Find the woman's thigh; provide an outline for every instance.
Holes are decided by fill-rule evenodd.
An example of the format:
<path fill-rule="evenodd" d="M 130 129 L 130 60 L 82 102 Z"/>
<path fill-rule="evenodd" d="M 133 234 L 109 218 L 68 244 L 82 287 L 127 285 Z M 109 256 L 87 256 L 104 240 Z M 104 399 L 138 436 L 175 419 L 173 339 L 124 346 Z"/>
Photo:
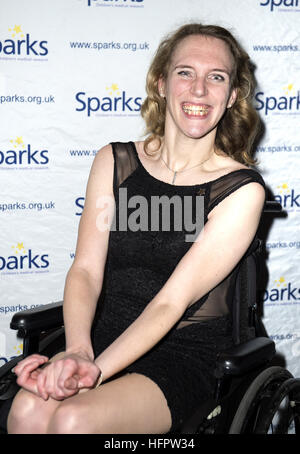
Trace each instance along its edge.
<path fill-rule="evenodd" d="M 171 414 L 164 395 L 159 387 L 152 380 L 140 374 L 133 373 L 125 375 L 105 383 L 98 388 L 84 392 L 65 400 L 56 408 L 48 429 L 49 433 L 102 433 L 111 434 L 116 433 L 120 434 L 125 433 L 167 433 L 171 426 Z"/>

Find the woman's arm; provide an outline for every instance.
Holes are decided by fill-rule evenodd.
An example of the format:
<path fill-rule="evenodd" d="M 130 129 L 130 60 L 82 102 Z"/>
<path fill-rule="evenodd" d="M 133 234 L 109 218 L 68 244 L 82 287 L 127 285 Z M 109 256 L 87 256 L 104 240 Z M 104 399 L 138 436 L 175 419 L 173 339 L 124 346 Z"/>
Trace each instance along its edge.
<path fill-rule="evenodd" d="M 63 309 L 66 337 L 66 353 L 82 352 L 87 353 L 89 357 L 93 359 L 93 352 L 91 342 L 90 333 L 98 299 L 102 288 L 103 278 L 107 254 L 109 232 L 109 228 L 105 231 L 100 231 L 97 225 L 97 221 L 100 211 L 98 207 L 100 199 L 109 198 L 113 201 L 113 168 L 114 164 L 111 146 L 106 146 L 99 151 L 93 163 L 88 181 L 84 209 L 80 220 L 76 252 L 74 262 L 69 271 L 66 280 Z"/>
<path fill-rule="evenodd" d="M 114 375 L 132 363 L 148 351 L 163 338 L 182 316 L 185 310 L 222 281 L 234 268 L 245 253 L 254 238 L 258 225 L 265 198 L 265 193 L 263 187 L 257 183 L 251 183 L 242 187 L 229 196 L 213 209 L 205 226 L 198 239 L 180 261 L 172 274 L 160 291 L 148 305 L 139 317 L 103 352 L 99 355 L 95 361 L 102 371 L 104 380 Z"/>
<path fill-rule="evenodd" d="M 75 260 L 67 275 L 65 288 L 63 309 L 66 338 L 66 352 L 62 355 L 56 356 L 44 370 L 38 368 L 49 359 L 38 355 L 32 355 L 19 363 L 15 370 L 18 377 L 18 384 L 24 388 L 46 399 L 50 396 L 58 399 L 67 397 L 77 392 L 80 387 L 92 387 L 99 375 L 99 369 L 94 363 L 94 357 L 90 334 L 98 299 L 101 291 L 106 260 L 109 234 L 109 219 L 107 223 L 108 228 L 104 230 L 99 229 L 98 217 L 100 212 L 99 208 L 101 200 L 108 199 L 113 203 L 113 171 L 114 163 L 111 146 L 106 146 L 100 150 L 95 159 L 92 166 L 87 187 L 85 205 L 79 227 Z"/>

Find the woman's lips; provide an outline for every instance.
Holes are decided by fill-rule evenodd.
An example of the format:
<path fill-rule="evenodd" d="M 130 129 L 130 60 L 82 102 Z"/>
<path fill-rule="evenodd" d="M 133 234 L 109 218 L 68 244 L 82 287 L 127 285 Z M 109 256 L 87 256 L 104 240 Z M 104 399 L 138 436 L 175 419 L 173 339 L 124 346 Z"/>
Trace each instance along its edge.
<path fill-rule="evenodd" d="M 188 116 L 199 117 L 205 117 L 208 115 L 210 106 L 203 104 L 183 103 L 182 105 L 182 109 L 184 113 Z"/>

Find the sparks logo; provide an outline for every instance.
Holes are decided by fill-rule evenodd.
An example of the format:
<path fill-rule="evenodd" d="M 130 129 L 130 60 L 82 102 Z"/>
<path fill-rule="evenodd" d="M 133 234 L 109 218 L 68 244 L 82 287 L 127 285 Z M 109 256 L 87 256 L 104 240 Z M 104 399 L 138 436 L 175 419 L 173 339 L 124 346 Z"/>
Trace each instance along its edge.
<path fill-rule="evenodd" d="M 299 304 L 300 300 L 300 288 L 294 286 L 291 282 L 287 282 L 285 277 L 281 276 L 279 278 L 274 280 L 272 288 L 267 289 L 264 294 L 264 299 L 263 297 L 264 302 L 269 303 L 277 302 L 288 304 Z"/>
<path fill-rule="evenodd" d="M 24 342 L 20 343 L 16 346 L 13 347 L 13 349 L 15 353 L 16 356 L 18 356 L 22 354 L 23 352 L 23 343 Z"/>
<path fill-rule="evenodd" d="M 46 270 L 49 266 L 48 254 L 44 254 L 42 255 L 38 254 L 34 255 L 32 249 L 25 248 L 23 242 L 19 242 L 11 246 L 12 251 L 13 255 L 5 256 L 0 256 L 0 274 L 16 274 L 16 270 L 21 274 L 25 274 L 31 271 L 34 272 L 38 272 L 38 270 Z"/>
<path fill-rule="evenodd" d="M 19 25 L 15 25 L 13 29 L 9 28 L 8 31 L 12 33 L 12 38 L 16 38 L 14 37 L 19 36 L 20 38 L 24 38 L 25 35 L 23 33 L 21 29 L 21 26 Z"/>
<path fill-rule="evenodd" d="M 0 366 L 4 365 L 4 364 L 22 354 L 23 352 L 23 342 L 18 344 L 13 347 L 13 355 L 8 357 L 6 355 L 6 336 L 2 333 L 0 332 Z M 3 364 L 1 364 L 2 361 Z"/>
<path fill-rule="evenodd" d="M 26 253 L 26 251 L 24 247 L 23 243 L 17 243 L 16 247 L 15 245 L 11 246 L 15 253 L 17 255 L 21 253 L 24 254 Z"/>
<path fill-rule="evenodd" d="M 286 281 L 284 277 L 280 277 L 280 278 L 274 281 L 274 283 L 277 287 L 281 287 L 286 288 L 287 286 L 287 285 Z"/>
<path fill-rule="evenodd" d="M 261 7 L 269 6 L 271 12 L 278 8 L 278 11 L 300 11 L 299 7 L 300 5 L 299 0 L 267 0 L 259 2 Z"/>
<path fill-rule="evenodd" d="M 19 146 L 24 146 L 24 143 L 22 137 L 16 137 L 16 139 L 11 139 L 10 142 L 14 148 L 17 148 Z"/>
<path fill-rule="evenodd" d="M 30 34 L 23 31 L 21 25 L 14 25 L 13 27 L 8 28 L 9 38 L 2 41 L 0 41 L 0 55 L 2 54 L 6 56 L 45 56 L 48 54 L 47 41 L 32 40 Z"/>
<path fill-rule="evenodd" d="M 114 96 L 114 95 L 116 96 L 120 95 L 120 91 L 118 86 L 119 85 L 115 84 L 110 85 L 112 86 L 106 87 L 106 90 L 110 96 Z"/>
<path fill-rule="evenodd" d="M 119 88 L 119 84 L 113 83 L 110 86 L 106 86 L 105 90 L 106 92 L 104 97 L 99 97 L 95 96 L 91 97 L 86 96 L 86 92 L 80 92 L 76 93 L 75 98 L 80 107 L 76 107 L 76 111 L 82 112 L 86 112 L 88 117 L 89 116 L 96 111 L 98 116 L 113 115 L 136 115 L 136 113 L 140 111 L 142 99 L 141 97 L 128 96 L 126 91 Z"/>
<path fill-rule="evenodd" d="M 10 169 L 18 165 L 20 169 L 23 165 L 35 167 L 38 166 L 45 166 L 49 161 L 48 154 L 48 150 L 45 149 L 41 150 L 36 149 L 30 144 L 25 145 L 22 135 L 17 137 L 10 139 L 8 148 L 4 150 L 0 150 L 0 167 Z"/>
<path fill-rule="evenodd" d="M 266 96 L 264 92 L 260 92 L 256 93 L 255 98 L 257 103 L 256 110 L 261 111 L 267 116 L 271 113 L 279 115 L 280 114 L 300 114 L 300 91 L 295 89 L 294 84 L 291 83 L 281 88 L 285 96 Z"/>
<path fill-rule="evenodd" d="M 296 193 L 295 189 L 289 187 L 288 183 L 284 183 L 277 186 L 277 193 L 274 197 L 274 199 L 280 203 L 284 209 L 286 209 L 290 211 L 294 211 L 295 210 L 299 211 L 300 207 L 300 193 Z"/>
<path fill-rule="evenodd" d="M 295 89 L 294 88 L 294 84 L 288 84 L 287 86 L 283 87 L 283 89 L 286 95 L 291 96 L 291 95 L 295 95 L 296 93 Z"/>

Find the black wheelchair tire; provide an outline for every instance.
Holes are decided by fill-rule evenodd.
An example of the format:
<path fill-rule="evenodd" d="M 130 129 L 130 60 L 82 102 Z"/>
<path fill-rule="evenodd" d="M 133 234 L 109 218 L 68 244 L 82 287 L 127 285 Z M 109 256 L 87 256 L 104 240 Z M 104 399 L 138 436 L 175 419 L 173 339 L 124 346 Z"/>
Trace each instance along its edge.
<path fill-rule="evenodd" d="M 260 414 L 256 424 L 255 431 L 256 434 L 267 434 L 270 427 L 272 429 L 272 433 L 281 434 L 287 434 L 290 424 L 294 422 L 296 434 L 299 434 L 300 416 L 300 378 L 290 378 L 281 384 L 281 385 L 266 404 Z M 274 427 L 273 420 L 277 412 L 283 416 L 283 421 L 279 421 L 278 427 Z M 285 415 L 283 409 L 279 407 L 285 399 L 287 399 L 286 404 Z"/>
<path fill-rule="evenodd" d="M 248 388 L 239 405 L 232 422 L 229 430 L 229 434 L 255 433 L 256 414 L 260 409 L 260 404 L 266 393 L 267 393 L 271 386 L 279 387 L 282 383 L 291 378 L 293 378 L 292 374 L 284 368 L 277 366 L 271 366 L 263 371 L 256 377 Z M 253 423 L 253 418 L 255 419 Z"/>

